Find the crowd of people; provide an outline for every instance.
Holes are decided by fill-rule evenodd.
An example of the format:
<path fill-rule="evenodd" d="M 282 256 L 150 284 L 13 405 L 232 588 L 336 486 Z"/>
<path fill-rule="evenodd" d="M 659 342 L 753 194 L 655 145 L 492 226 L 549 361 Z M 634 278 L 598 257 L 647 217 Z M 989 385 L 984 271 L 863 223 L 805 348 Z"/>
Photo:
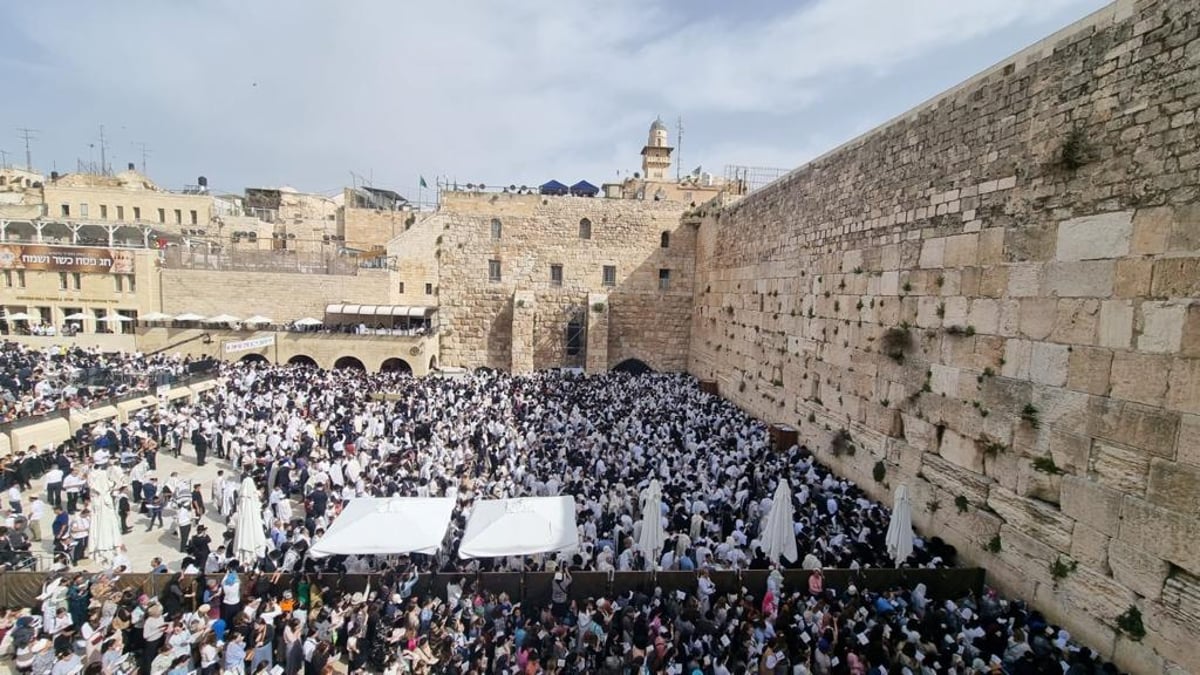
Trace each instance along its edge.
<path fill-rule="evenodd" d="M 149 392 L 161 377 L 176 378 L 186 373 L 193 359 L 174 355 L 145 356 L 140 354 L 103 352 L 96 348 L 54 346 L 40 349 L 4 340 L 0 345 L 0 423 L 44 414 L 58 410 L 87 408 L 97 399 L 138 392 Z"/>
<path fill-rule="evenodd" d="M 48 494 L 61 563 L 33 611 L 8 618 L 16 667 L 57 674 L 94 662 L 107 674 L 128 666 L 150 673 L 260 672 L 278 665 L 283 673 L 323 673 L 341 659 L 355 672 L 694 673 L 1045 672 L 1054 667 L 1078 673 L 1111 671 L 1036 612 L 993 596 L 933 600 L 921 586 L 876 593 L 824 586 L 821 569 L 893 566 L 884 546 L 889 510 L 819 464 L 804 447 L 773 451 L 764 426 L 681 375 L 467 374 L 449 379 L 242 364 L 225 369 L 219 385 L 192 402 L 141 412 L 127 423 L 101 423 L 88 428 L 47 462 L 64 475 L 65 505 Z M 314 558 L 307 553 L 351 499 L 365 496 L 447 496 L 457 503 L 444 553 L 436 556 Z M 567 554 L 476 560 L 458 560 L 456 549 L 476 498 L 574 495 L 581 546 Z M 109 476 L 123 528 L 161 525 L 164 512 L 179 535 L 179 553 L 156 560 L 151 571 L 166 580 L 156 598 L 119 588 L 118 577 L 134 570 L 120 553 L 96 576 L 71 571 L 88 546 L 74 538 L 88 509 L 87 474 L 100 470 Z M 570 592 L 571 573 L 582 571 L 694 570 L 694 590 L 586 598 Z M 762 546 L 763 523 L 780 479 L 791 485 L 798 559 L 768 561 Z M 534 607 L 468 581 L 475 571 L 552 571 L 551 602 Z M 239 560 L 234 544 L 239 488 L 248 475 L 259 490 L 268 545 L 259 557 Z M 216 458 L 224 469 L 209 486 L 155 470 L 157 452 L 192 453 L 199 465 Z M 641 551 L 642 510 L 638 497 L 653 478 L 662 485 L 661 523 L 667 538 L 661 551 Z M 710 572 L 749 569 L 771 570 L 766 587 L 717 594 Z M 956 551 L 938 539 L 917 539 L 907 567 L 953 566 Z M 335 573 L 375 573 L 370 592 L 347 593 Z M 435 574 L 459 577 L 443 594 L 419 593 L 417 580 Z M 206 532 L 198 517 L 214 511 L 230 526 L 217 536 Z M 810 570 L 801 588 L 785 587 L 780 567 Z M 73 499 L 65 484 L 70 475 L 80 484 Z"/>

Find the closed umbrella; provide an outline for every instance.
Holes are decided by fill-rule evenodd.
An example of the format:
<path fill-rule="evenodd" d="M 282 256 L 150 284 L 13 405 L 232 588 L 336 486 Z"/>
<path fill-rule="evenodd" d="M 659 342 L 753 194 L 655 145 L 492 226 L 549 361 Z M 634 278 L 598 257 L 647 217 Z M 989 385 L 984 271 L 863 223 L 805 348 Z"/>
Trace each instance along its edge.
<path fill-rule="evenodd" d="M 652 479 L 648 487 L 642 494 L 642 524 L 638 544 L 653 568 L 657 566 L 661 552 L 664 546 L 665 534 L 663 529 L 661 508 L 662 502 L 662 493 L 660 484 L 657 479 Z"/>
<path fill-rule="evenodd" d="M 241 563 L 249 565 L 254 563 L 265 554 L 267 543 L 262 515 L 262 505 L 258 495 L 258 490 L 252 478 L 246 477 L 241 484 L 235 521 L 234 554 Z"/>
<path fill-rule="evenodd" d="M 771 509 L 767 515 L 764 530 L 764 546 L 768 559 L 773 562 L 778 562 L 781 556 L 789 561 L 795 561 L 798 557 L 793 517 L 792 495 L 787 479 L 780 479 L 774 494 Z"/>
<path fill-rule="evenodd" d="M 894 505 L 886 537 L 886 545 L 889 553 L 898 567 L 910 556 L 913 550 L 912 508 L 908 490 L 905 485 L 901 485 L 895 490 Z"/>
<path fill-rule="evenodd" d="M 114 506 L 112 493 L 113 485 L 105 471 L 92 471 L 89 477 L 89 489 L 91 493 L 91 518 L 88 537 L 87 554 L 99 562 L 110 563 L 122 546 L 122 538 L 118 515 Z"/>

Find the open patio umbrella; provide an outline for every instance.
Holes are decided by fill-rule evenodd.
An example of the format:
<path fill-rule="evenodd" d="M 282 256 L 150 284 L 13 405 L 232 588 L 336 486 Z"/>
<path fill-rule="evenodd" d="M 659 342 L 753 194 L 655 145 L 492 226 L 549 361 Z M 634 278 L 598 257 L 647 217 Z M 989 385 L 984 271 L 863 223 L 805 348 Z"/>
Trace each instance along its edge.
<path fill-rule="evenodd" d="M 642 524 L 638 543 L 640 548 L 647 557 L 652 569 L 657 567 L 664 544 L 665 535 L 662 524 L 662 493 L 660 484 L 657 479 L 652 479 L 648 487 L 641 495 L 642 505 Z"/>
<path fill-rule="evenodd" d="M 65 320 L 84 320 L 90 317 L 88 314 L 83 312 L 77 312 L 63 316 Z"/>
<path fill-rule="evenodd" d="M 240 321 L 240 318 L 227 314 L 220 314 L 215 316 L 207 318 L 203 320 L 204 323 L 215 324 L 235 323 Z"/>
<path fill-rule="evenodd" d="M 117 314 L 110 314 L 97 320 L 109 323 L 116 323 L 129 322 L 135 320 L 130 317 Z"/>
<path fill-rule="evenodd" d="M 891 518 L 886 536 L 886 545 L 889 553 L 898 567 L 910 556 L 913 550 L 912 508 L 908 490 L 905 485 L 899 485 L 896 490 Z"/>
<path fill-rule="evenodd" d="M 92 471 L 89 477 L 89 489 L 91 493 L 91 516 L 86 553 L 95 560 L 106 564 L 112 561 L 122 545 L 122 538 L 118 515 L 114 506 L 112 493 L 113 485 L 105 471 Z"/>
<path fill-rule="evenodd" d="M 789 561 L 794 561 L 798 558 L 793 516 L 792 496 L 787 479 L 781 479 L 775 491 L 770 511 L 767 515 L 763 533 L 763 546 L 769 560 L 777 563 L 781 556 Z"/>
<path fill-rule="evenodd" d="M 24 312 L 16 312 L 18 313 L 9 314 L 4 317 L 9 320 L 20 321 L 28 321 L 33 319 L 34 317 Z"/>
<path fill-rule="evenodd" d="M 183 313 L 174 317 L 174 321 L 190 322 L 201 321 L 205 318 L 201 315 L 193 313 Z"/>
<path fill-rule="evenodd" d="M 241 483 L 235 520 L 234 553 L 238 560 L 247 565 L 253 565 L 266 551 L 266 538 L 262 516 L 262 506 L 254 480 L 247 476 Z"/>
<path fill-rule="evenodd" d="M 241 323 L 247 324 L 258 325 L 265 324 L 269 324 L 273 323 L 272 319 L 261 315 L 255 315 L 246 319 Z"/>
<path fill-rule="evenodd" d="M 323 324 L 323 322 L 317 319 L 309 317 L 305 317 L 294 322 L 294 325 L 302 327 L 318 326 Z"/>
<path fill-rule="evenodd" d="M 152 312 L 141 316 L 140 319 L 144 321 L 165 321 L 172 320 L 174 316 L 161 312 Z"/>

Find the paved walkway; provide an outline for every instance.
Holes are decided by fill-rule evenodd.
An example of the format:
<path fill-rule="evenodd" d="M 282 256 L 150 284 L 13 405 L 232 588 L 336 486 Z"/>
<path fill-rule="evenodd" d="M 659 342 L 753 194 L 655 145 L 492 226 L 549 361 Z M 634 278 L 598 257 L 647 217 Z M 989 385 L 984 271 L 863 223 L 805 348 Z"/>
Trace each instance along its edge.
<path fill-rule="evenodd" d="M 180 477 L 201 485 L 207 512 L 201 520 L 193 524 L 193 533 L 200 522 L 205 524 L 216 548 L 221 542 L 226 526 L 211 500 L 211 485 L 219 470 L 225 470 L 227 475 L 236 475 L 229 462 L 217 458 L 210 453 L 204 466 L 197 466 L 195 456 L 189 443 L 185 443 L 181 457 L 177 459 L 170 453 L 159 452 L 157 456 L 157 471 L 153 474 L 159 477 L 160 483 L 173 472 L 178 472 Z M 179 549 L 179 539 L 173 526 L 170 530 L 157 525 L 147 533 L 148 517 L 137 512 L 137 508 L 134 504 L 128 522 L 133 531 L 124 536 L 125 551 L 133 566 L 130 572 L 149 572 L 152 558 L 159 557 L 174 571 L 178 569 L 183 556 Z M 44 554 L 41 567 L 45 567 L 52 558 L 53 545 L 50 539 L 51 526 L 54 515 L 52 509 L 48 508 L 42 525 L 43 541 L 34 545 L 34 550 Z M 27 491 L 22 494 L 22 507 L 28 514 L 28 498 L 35 493 L 44 501 L 46 497 L 44 480 L 34 481 L 34 492 Z M 98 570 L 102 566 L 93 561 L 83 560 L 78 567 L 89 570 Z M 172 525 L 171 519 L 164 513 L 164 523 Z"/>

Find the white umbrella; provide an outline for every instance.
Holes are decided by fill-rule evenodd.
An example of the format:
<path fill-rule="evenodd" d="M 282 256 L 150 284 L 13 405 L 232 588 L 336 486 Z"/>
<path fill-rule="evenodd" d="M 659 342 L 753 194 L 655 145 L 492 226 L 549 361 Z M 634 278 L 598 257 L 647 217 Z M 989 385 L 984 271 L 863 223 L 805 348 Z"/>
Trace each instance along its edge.
<path fill-rule="evenodd" d="M 294 325 L 303 327 L 310 326 L 315 326 L 322 325 L 323 322 L 315 318 L 305 317 L 294 322 Z"/>
<path fill-rule="evenodd" d="M 88 314 L 83 312 L 77 312 L 64 316 L 64 320 L 84 320 L 90 317 Z"/>
<path fill-rule="evenodd" d="M 226 314 L 220 314 L 203 320 L 204 323 L 216 324 L 235 323 L 241 320 L 237 317 Z"/>
<path fill-rule="evenodd" d="M 176 321 L 181 321 L 188 322 L 201 321 L 205 318 L 201 315 L 196 314 L 192 313 L 186 313 L 175 316 L 174 319 Z"/>
<path fill-rule="evenodd" d="M 789 561 L 794 561 L 798 559 L 796 539 L 793 518 L 793 507 L 790 487 L 786 479 L 781 479 L 774 493 L 771 509 L 766 518 L 763 535 L 764 539 L 763 543 L 768 559 L 773 562 L 778 562 L 781 556 Z"/>
<path fill-rule="evenodd" d="M 272 319 L 261 315 L 255 315 L 244 320 L 242 323 L 247 324 L 259 325 L 262 324 L 269 324 L 273 323 Z"/>
<path fill-rule="evenodd" d="M 140 316 L 139 318 L 144 321 L 165 321 L 172 320 L 174 317 L 168 314 L 160 312 L 153 312 Z"/>
<path fill-rule="evenodd" d="M 886 548 L 898 567 L 911 555 L 913 548 L 912 509 L 907 487 L 901 484 L 895 491 L 894 505 L 886 537 Z"/>
<path fill-rule="evenodd" d="M 118 314 L 110 314 L 97 320 L 104 322 L 114 323 L 129 322 L 134 320 L 130 317 Z"/>
<path fill-rule="evenodd" d="M 238 560 L 246 564 L 253 564 L 265 553 L 267 543 L 262 516 L 262 506 L 258 494 L 258 489 L 252 478 L 246 477 L 241 484 L 235 522 L 234 553 Z"/>
<path fill-rule="evenodd" d="M 18 321 L 22 320 L 27 321 L 32 320 L 34 317 L 24 312 L 16 312 L 18 313 L 9 314 L 4 317 L 9 320 L 13 320 Z"/>
<path fill-rule="evenodd" d="M 91 516 L 86 553 L 94 559 L 106 563 L 110 562 L 122 547 L 122 538 L 118 516 L 114 505 L 112 491 L 113 485 L 105 471 L 93 471 L 89 477 L 89 488 L 91 492 Z"/>
<path fill-rule="evenodd" d="M 650 563 L 652 569 L 656 568 L 659 561 L 659 556 L 663 548 L 665 535 L 662 525 L 662 515 L 661 511 L 662 497 L 661 487 L 657 479 L 652 479 L 648 487 L 642 494 L 642 523 L 638 544 Z"/>

